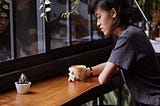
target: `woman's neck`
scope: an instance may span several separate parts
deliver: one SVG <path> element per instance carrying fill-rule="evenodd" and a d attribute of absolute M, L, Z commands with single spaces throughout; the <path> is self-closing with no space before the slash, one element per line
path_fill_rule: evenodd
<path fill-rule="evenodd" d="M 119 37 L 123 30 L 124 31 L 127 27 L 127 25 L 122 26 L 118 27 L 112 32 Z"/>

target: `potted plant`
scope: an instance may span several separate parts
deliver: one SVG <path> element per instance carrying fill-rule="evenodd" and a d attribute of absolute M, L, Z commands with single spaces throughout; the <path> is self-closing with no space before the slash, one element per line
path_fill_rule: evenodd
<path fill-rule="evenodd" d="M 17 93 L 22 93 L 20 94 L 28 93 L 31 83 L 31 82 L 28 81 L 26 76 L 23 72 L 20 76 L 19 80 L 16 82 L 15 81 L 16 90 L 17 88 Z"/>

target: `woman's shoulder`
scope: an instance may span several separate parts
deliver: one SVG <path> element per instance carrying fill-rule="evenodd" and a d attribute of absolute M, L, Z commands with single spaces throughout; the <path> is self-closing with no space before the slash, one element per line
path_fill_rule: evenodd
<path fill-rule="evenodd" d="M 128 25 L 128 27 L 123 31 L 122 35 L 126 37 L 132 37 L 135 36 L 133 37 L 143 35 L 145 34 L 143 30 L 140 28 L 134 25 Z"/>
<path fill-rule="evenodd" d="M 139 27 L 133 24 L 130 25 L 129 24 L 126 30 L 132 33 L 141 32 L 143 32 L 143 30 Z"/>

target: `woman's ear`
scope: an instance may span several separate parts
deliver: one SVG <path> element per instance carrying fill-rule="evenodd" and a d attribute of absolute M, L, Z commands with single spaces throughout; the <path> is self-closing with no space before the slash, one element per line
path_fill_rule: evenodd
<path fill-rule="evenodd" d="M 112 7 L 111 12 L 112 18 L 116 18 L 117 14 L 116 10 L 113 8 Z"/>

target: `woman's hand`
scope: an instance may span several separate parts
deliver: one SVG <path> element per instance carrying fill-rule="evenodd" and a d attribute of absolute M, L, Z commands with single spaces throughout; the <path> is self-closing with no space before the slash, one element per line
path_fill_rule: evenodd
<path fill-rule="evenodd" d="M 68 73 L 69 76 L 68 81 L 73 81 L 73 83 L 76 79 L 76 78 L 72 70 L 71 71 L 69 67 L 69 75 Z"/>
<path fill-rule="evenodd" d="M 75 81 L 80 80 L 76 77 L 75 73 L 76 74 L 73 69 L 72 70 L 70 66 L 69 68 L 69 75 L 68 73 L 69 76 L 68 81 L 74 82 Z M 90 68 L 83 68 L 84 70 L 84 74 L 83 72 L 84 75 L 82 76 L 86 77 L 84 78 L 91 77 L 91 73 Z"/>

